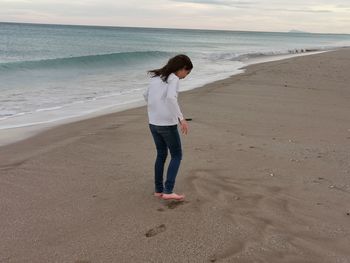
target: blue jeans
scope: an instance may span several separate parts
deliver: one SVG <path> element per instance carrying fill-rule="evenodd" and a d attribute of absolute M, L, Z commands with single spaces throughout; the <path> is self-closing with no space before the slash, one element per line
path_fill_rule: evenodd
<path fill-rule="evenodd" d="M 155 192 L 162 192 L 168 194 L 172 193 L 175 183 L 175 181 L 182 158 L 182 152 L 180 136 L 179 135 L 177 125 L 163 126 L 154 125 L 149 123 L 149 127 L 154 140 L 157 152 L 157 155 L 154 167 Z M 168 148 L 171 155 L 171 159 L 167 171 L 167 177 L 165 182 L 165 186 L 163 188 L 163 176 L 164 166 L 168 153 Z"/>

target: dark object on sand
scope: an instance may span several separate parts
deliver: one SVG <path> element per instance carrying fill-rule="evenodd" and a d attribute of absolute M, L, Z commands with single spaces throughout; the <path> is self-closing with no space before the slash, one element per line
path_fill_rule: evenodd
<path fill-rule="evenodd" d="M 185 118 L 186 121 L 192 121 L 192 118 Z"/>
<path fill-rule="evenodd" d="M 160 233 L 165 231 L 166 229 L 166 228 L 165 224 L 162 224 L 158 226 L 151 229 L 146 232 L 145 236 L 147 237 L 151 237 L 156 235 Z"/>

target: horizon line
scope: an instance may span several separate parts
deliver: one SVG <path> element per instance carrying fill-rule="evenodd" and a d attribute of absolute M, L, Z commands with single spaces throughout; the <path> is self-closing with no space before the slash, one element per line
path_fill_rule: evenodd
<path fill-rule="evenodd" d="M 188 30 L 209 31 L 216 31 L 237 32 L 245 32 L 266 33 L 282 33 L 303 34 L 324 34 L 345 35 L 349 35 L 350 33 L 328 33 L 312 32 L 308 32 L 300 30 L 292 29 L 289 31 L 265 31 L 249 30 L 245 30 L 223 29 L 213 29 L 191 28 L 175 28 L 163 27 L 165 28 L 159 27 L 153 27 L 131 26 L 127 26 L 105 25 L 96 25 L 88 24 L 90 25 L 82 24 L 68 24 L 46 23 L 24 22 L 1 21 L 0 21 L 0 23 L 15 24 L 22 24 L 43 25 L 47 25 L 68 26 L 76 26 L 97 27 L 109 27 L 114 28 L 112 27 L 134 28 L 155 29 L 163 29 L 184 30 Z"/>

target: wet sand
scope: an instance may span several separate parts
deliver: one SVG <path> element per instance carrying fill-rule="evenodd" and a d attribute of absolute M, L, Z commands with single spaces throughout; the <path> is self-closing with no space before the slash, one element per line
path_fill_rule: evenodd
<path fill-rule="evenodd" d="M 148 126 L 146 107 L 141 107 L 58 126 L 19 142 L 0 147 L 0 262 L 236 262 L 350 262 L 350 48 L 335 51 L 248 66 L 246 72 L 180 94 L 179 99 L 184 116 L 192 119 L 188 136 L 182 135 L 183 157 L 174 192 L 186 194 L 185 202 L 163 201 L 153 196 L 153 168 L 155 149 Z"/>

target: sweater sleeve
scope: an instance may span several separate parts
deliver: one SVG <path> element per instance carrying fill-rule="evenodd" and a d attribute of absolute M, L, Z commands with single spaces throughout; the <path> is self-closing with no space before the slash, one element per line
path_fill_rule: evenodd
<path fill-rule="evenodd" d="M 178 97 L 179 79 L 175 77 L 170 79 L 169 80 L 169 81 L 166 98 L 169 103 L 170 108 L 173 113 L 180 121 L 184 119 L 183 115 L 180 109 L 177 98 Z"/>
<path fill-rule="evenodd" d="M 145 101 L 148 102 L 148 98 L 149 86 L 148 86 L 144 92 L 143 95 Z"/>

